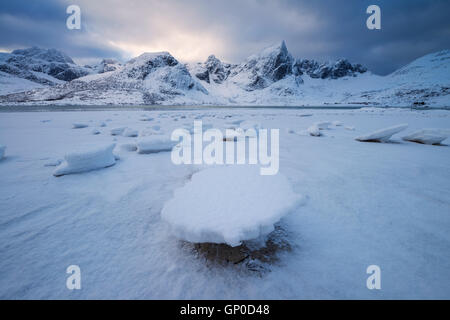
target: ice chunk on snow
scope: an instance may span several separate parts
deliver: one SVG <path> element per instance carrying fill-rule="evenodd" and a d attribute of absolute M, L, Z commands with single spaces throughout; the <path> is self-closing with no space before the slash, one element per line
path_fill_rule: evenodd
<path fill-rule="evenodd" d="M 82 123 L 73 123 L 72 126 L 73 129 L 77 129 L 84 128 L 88 127 L 88 124 Z"/>
<path fill-rule="evenodd" d="M 307 129 L 307 132 L 312 136 L 321 136 L 321 133 L 319 128 L 316 124 L 314 125 L 313 125 Z"/>
<path fill-rule="evenodd" d="M 6 149 L 6 146 L 0 145 L 0 160 L 4 158 L 5 153 Z"/>
<path fill-rule="evenodd" d="M 387 142 L 391 137 L 393 135 L 407 128 L 409 126 L 406 124 L 402 124 L 394 126 L 378 130 L 369 134 L 355 138 L 356 140 L 364 142 Z"/>
<path fill-rule="evenodd" d="M 120 135 L 125 131 L 126 127 L 121 127 L 117 128 L 111 129 L 110 133 L 112 133 L 110 134 L 114 136 L 116 135 Z"/>
<path fill-rule="evenodd" d="M 82 151 L 67 154 L 64 158 L 65 159 L 54 171 L 53 175 L 58 176 L 74 173 L 79 173 L 93 170 L 108 167 L 114 165 L 116 161 L 116 157 L 114 156 L 113 151 L 115 144 L 111 144 L 103 147 L 97 147 Z"/>
<path fill-rule="evenodd" d="M 167 151 L 171 151 L 174 146 L 175 146 L 176 142 L 171 140 L 170 137 L 163 135 L 150 135 L 152 136 L 147 136 L 138 140 L 136 146 L 137 144 L 137 152 L 141 154 L 152 153 Z"/>
<path fill-rule="evenodd" d="M 314 124 L 314 125 L 318 127 L 318 129 L 323 130 L 328 129 L 331 124 L 332 123 L 328 121 L 324 121 L 322 122 L 318 122 Z"/>
<path fill-rule="evenodd" d="M 93 129 L 91 132 L 91 134 L 96 135 L 100 134 L 100 131 L 97 129 Z"/>
<path fill-rule="evenodd" d="M 342 126 L 343 124 L 341 121 L 337 120 L 336 120 L 332 122 L 332 125 L 335 126 Z"/>
<path fill-rule="evenodd" d="M 127 128 L 123 131 L 122 136 L 127 137 L 137 137 L 138 135 L 138 131 L 133 129 Z"/>
<path fill-rule="evenodd" d="M 426 144 L 439 144 L 450 136 L 450 130 L 434 129 L 424 129 L 415 132 L 402 138 L 403 140 L 408 141 Z"/>
<path fill-rule="evenodd" d="M 137 145 L 134 143 L 126 143 L 128 144 L 123 144 L 119 147 L 123 150 L 131 152 L 137 151 Z"/>
<path fill-rule="evenodd" d="M 181 188 L 175 191 L 173 198 L 165 203 L 161 213 L 162 219 L 170 224 L 177 237 L 183 240 L 196 243 L 225 243 L 232 246 L 237 246 L 243 241 L 257 238 L 267 234 L 274 230 L 274 224 L 300 204 L 302 197 L 293 191 L 289 182 L 283 175 L 261 176 L 257 166 L 243 166 L 233 165 L 209 168 L 194 174 L 191 181 Z"/>
<path fill-rule="evenodd" d="M 355 127 L 351 126 L 346 126 L 345 129 L 350 131 L 354 131 L 355 129 Z"/>

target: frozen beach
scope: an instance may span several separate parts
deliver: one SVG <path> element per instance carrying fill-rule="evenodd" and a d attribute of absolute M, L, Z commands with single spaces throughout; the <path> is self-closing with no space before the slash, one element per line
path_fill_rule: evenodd
<path fill-rule="evenodd" d="M 280 299 L 361 299 L 450 298 L 450 139 L 443 140 L 441 145 L 421 144 L 401 139 L 424 129 L 437 128 L 446 135 L 450 127 L 450 111 L 370 108 L 354 109 L 234 108 L 163 108 L 143 110 L 105 109 L 85 111 L 10 112 L 0 112 L 0 146 L 6 146 L 0 165 L 0 299 Z M 206 165 L 174 165 L 166 146 L 149 153 L 137 152 L 140 139 L 156 136 L 168 136 L 177 128 L 191 129 L 195 120 L 202 120 L 204 126 L 222 129 L 248 120 L 266 128 L 280 129 L 280 152 L 279 173 L 286 178 L 294 192 L 302 197 L 302 203 L 281 218 L 276 226 L 283 231 L 283 241 L 290 249 L 276 251 L 274 261 L 252 261 L 248 258 L 235 264 L 211 263 L 195 249 L 194 245 L 179 239 L 161 213 L 174 194 L 189 183 L 193 175 L 208 169 Z M 103 169 L 54 177 L 55 169 L 78 157 L 77 150 L 108 146 L 115 144 L 113 155 L 106 149 L 102 162 L 94 164 Z M 81 269 L 82 290 L 66 289 L 66 267 L 77 264 Z M 378 265 L 381 270 L 381 290 L 368 290 L 366 285 L 368 265 Z M 382 137 L 383 129 L 408 124 L 383 143 L 356 141 L 357 137 Z M 232 203 L 235 190 L 223 188 L 223 197 Z M 273 201 L 283 201 L 283 197 L 275 197 Z M 328 129 L 319 126 L 327 122 Z M 256 263 L 259 271 L 251 267 Z"/>

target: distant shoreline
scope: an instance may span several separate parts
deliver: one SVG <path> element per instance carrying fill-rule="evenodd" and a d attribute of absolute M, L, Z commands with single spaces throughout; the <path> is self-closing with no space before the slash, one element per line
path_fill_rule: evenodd
<path fill-rule="evenodd" d="M 179 106 L 149 105 L 150 106 L 140 105 L 9 105 L 5 106 L 0 106 L 0 113 L 19 112 L 34 112 L 85 111 L 149 111 L 153 110 L 157 111 L 164 110 L 180 110 L 231 109 L 261 109 L 306 110 L 357 110 L 365 108 L 386 109 L 406 109 L 426 111 L 427 110 L 450 110 L 450 107 L 422 107 L 400 106 L 369 106 L 365 105 L 351 106 L 282 106 L 217 106 L 205 105 Z"/>

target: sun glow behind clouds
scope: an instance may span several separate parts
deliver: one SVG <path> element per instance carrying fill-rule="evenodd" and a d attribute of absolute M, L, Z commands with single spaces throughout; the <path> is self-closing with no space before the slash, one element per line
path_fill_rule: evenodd
<path fill-rule="evenodd" d="M 204 61 L 211 54 L 219 54 L 224 51 L 224 44 L 217 38 L 206 34 L 202 35 L 189 33 L 174 32 L 163 38 L 157 38 L 141 44 L 135 41 L 119 40 L 116 41 L 112 40 L 108 41 L 111 46 L 119 48 L 128 53 L 130 59 L 146 52 L 155 52 L 168 51 L 177 59 L 184 62 L 197 62 Z"/>
<path fill-rule="evenodd" d="M 86 19 L 86 27 L 94 34 L 100 34 L 108 45 L 126 52 L 128 59 L 147 52 L 169 51 L 177 60 L 185 62 L 196 62 L 205 61 L 208 56 L 212 54 L 227 62 L 236 63 L 241 61 L 246 57 L 269 45 L 286 40 L 290 48 L 307 33 L 318 29 L 319 19 L 313 14 L 304 10 L 294 10 L 290 7 L 277 1 L 263 1 L 251 0 L 243 2 L 235 0 L 215 2 L 199 0 L 185 1 L 176 1 L 130 0 L 126 2 L 110 0 L 106 9 L 103 1 L 78 0 L 79 4 Z M 287 36 L 293 29 L 296 42 Z"/>

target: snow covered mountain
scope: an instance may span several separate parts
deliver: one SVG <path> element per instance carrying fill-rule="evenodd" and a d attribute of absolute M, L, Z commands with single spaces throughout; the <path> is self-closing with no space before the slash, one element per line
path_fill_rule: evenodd
<path fill-rule="evenodd" d="M 77 65 L 67 56 L 55 50 L 31 49 L 17 50 L 0 58 L 0 83 L 11 82 L 12 76 L 17 83 L 0 89 L 0 104 L 76 104 L 93 105 L 116 104 L 128 105 L 132 104 L 147 105 L 151 104 L 174 105 L 272 105 L 276 106 L 293 105 L 373 105 L 396 106 L 426 105 L 433 106 L 450 106 L 450 51 L 443 51 L 425 56 L 387 76 L 374 75 L 360 64 L 353 64 L 345 59 L 325 63 L 306 59 L 296 59 L 290 54 L 284 41 L 266 48 L 237 65 L 222 62 L 212 54 L 204 63 L 183 65 L 167 52 L 146 53 L 123 64 L 113 59 L 105 59 L 97 65 L 81 67 Z"/>
<path fill-rule="evenodd" d="M 34 47 L 32 48 L 15 50 L 9 54 L 3 53 L 0 57 L 0 81 L 6 85 L 9 83 L 18 83 L 18 91 L 32 87 L 51 86 L 75 79 L 87 75 L 91 72 L 86 68 L 77 65 L 70 57 L 63 53 L 54 49 L 43 49 Z M 23 80 L 27 80 L 28 87 L 22 88 L 20 84 L 25 84 Z"/>
<path fill-rule="evenodd" d="M 108 71 L 97 69 L 99 73 L 88 75 L 63 84 L 47 88 L 42 88 L 26 92 L 12 94 L 0 97 L 3 101 L 14 102 L 25 102 L 58 101 L 82 104 L 155 104 L 184 97 L 188 100 L 190 94 L 198 94 L 207 95 L 208 93 L 199 82 L 192 77 L 184 65 L 179 63 L 173 56 L 166 52 L 158 53 L 145 53 L 121 66 L 114 64 L 114 70 Z M 190 101 L 196 101 L 195 97 Z M 110 67 L 111 63 L 106 65 Z"/>

